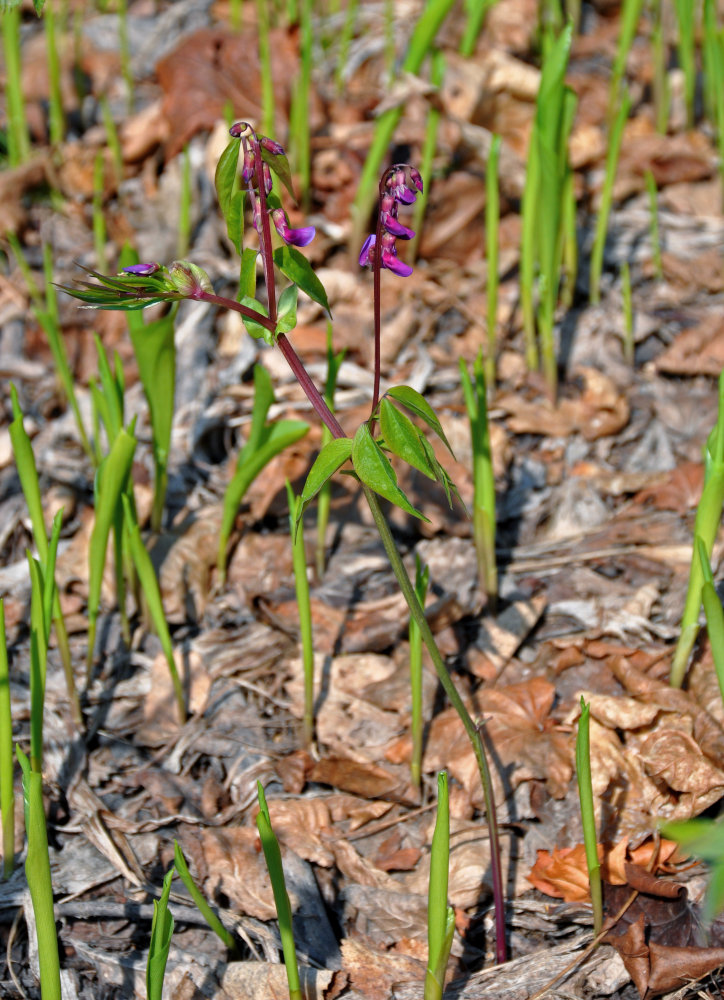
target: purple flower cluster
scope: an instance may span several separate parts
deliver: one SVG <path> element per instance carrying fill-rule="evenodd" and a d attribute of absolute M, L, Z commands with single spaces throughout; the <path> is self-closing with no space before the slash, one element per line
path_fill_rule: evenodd
<path fill-rule="evenodd" d="M 261 155 L 262 149 L 273 156 L 285 156 L 284 148 L 281 144 L 265 136 L 257 137 L 249 124 L 245 122 L 237 122 L 229 130 L 232 137 L 240 139 L 243 151 L 243 161 L 241 173 L 242 181 L 248 186 L 252 207 L 252 221 L 255 229 L 261 234 L 262 218 L 261 200 L 257 193 L 257 152 Z M 291 228 L 285 211 L 281 207 L 267 210 L 281 239 L 287 244 L 299 247 L 307 246 L 314 238 L 316 231 L 314 226 Z M 273 182 L 272 173 L 268 163 L 262 159 L 261 169 L 265 200 L 272 190 Z"/>
<path fill-rule="evenodd" d="M 382 182 L 379 212 L 380 250 L 380 267 L 389 269 L 399 276 L 405 277 L 412 274 L 412 267 L 398 259 L 396 245 L 396 239 L 413 239 L 415 232 L 398 221 L 398 204 L 410 205 L 416 200 L 416 192 L 423 192 L 423 183 L 419 171 L 413 167 L 400 164 L 389 169 Z M 377 234 L 370 234 L 365 241 L 360 252 L 359 261 L 361 266 L 374 265 L 377 252 Z"/>

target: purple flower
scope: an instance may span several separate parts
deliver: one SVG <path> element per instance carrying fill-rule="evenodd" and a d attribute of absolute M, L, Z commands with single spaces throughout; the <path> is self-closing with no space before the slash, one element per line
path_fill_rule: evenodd
<path fill-rule="evenodd" d="M 376 237 L 375 234 L 369 234 L 362 247 L 359 257 L 359 265 L 364 267 L 373 262 L 374 258 L 373 252 L 371 260 L 371 253 L 374 249 L 376 241 Z"/>
<path fill-rule="evenodd" d="M 386 187 L 395 200 L 404 204 L 412 204 L 416 199 L 415 193 L 408 188 L 406 182 L 406 175 L 404 167 L 392 171 L 386 181 Z"/>
<path fill-rule="evenodd" d="M 312 226 L 295 229 L 290 228 L 286 214 L 283 209 L 279 208 L 271 211 L 271 218 L 280 237 L 289 245 L 301 247 L 307 246 L 314 239 L 316 232 L 315 227 Z"/>
<path fill-rule="evenodd" d="M 271 193 L 273 186 L 273 180 L 270 168 L 266 162 L 262 162 L 262 171 L 265 194 L 268 195 Z"/>
<path fill-rule="evenodd" d="M 259 136 L 259 142 L 261 147 L 274 155 L 280 155 L 284 154 L 284 147 L 276 141 L 265 136 Z"/>
<path fill-rule="evenodd" d="M 138 276 L 149 276 L 155 273 L 161 269 L 161 265 L 154 262 L 150 262 L 148 263 L 141 263 L 128 266 L 123 268 L 123 272 Z"/>
<path fill-rule="evenodd" d="M 232 125 L 229 130 L 229 133 L 232 137 L 237 138 L 241 137 L 250 127 L 247 122 L 237 122 Z"/>
<path fill-rule="evenodd" d="M 262 231 L 261 208 L 258 200 L 252 192 L 251 196 L 252 208 L 252 222 L 256 231 L 261 235 Z"/>
<path fill-rule="evenodd" d="M 253 148 L 243 141 L 244 153 L 243 165 L 241 175 L 242 180 L 244 184 L 250 183 L 254 176 L 256 155 Z"/>
<path fill-rule="evenodd" d="M 422 178 L 419 172 L 416 168 L 410 166 L 410 178 L 412 182 L 419 192 L 423 192 L 423 183 Z"/>
<path fill-rule="evenodd" d="M 414 238 L 415 232 L 409 228 L 402 225 L 392 213 L 381 212 L 382 223 L 386 231 L 398 238 L 409 240 Z"/>

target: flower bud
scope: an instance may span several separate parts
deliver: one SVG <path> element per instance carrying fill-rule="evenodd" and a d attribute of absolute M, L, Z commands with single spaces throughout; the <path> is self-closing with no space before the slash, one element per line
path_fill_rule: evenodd
<path fill-rule="evenodd" d="M 250 145 L 242 140 L 244 147 L 244 154 L 243 165 L 241 173 L 242 183 L 247 184 L 253 180 L 255 168 L 255 151 Z"/>
<path fill-rule="evenodd" d="M 123 272 L 137 276 L 149 276 L 155 273 L 161 269 L 161 264 L 154 262 L 150 262 L 148 263 L 141 263 L 127 266 L 122 269 Z"/>
<path fill-rule="evenodd" d="M 270 138 L 262 135 L 259 139 L 260 146 L 273 155 L 280 155 L 284 154 L 284 148 L 281 144 Z"/>
<path fill-rule="evenodd" d="M 262 166 L 262 171 L 265 194 L 268 195 L 271 193 L 273 186 L 273 180 L 271 171 L 267 163 L 263 161 Z"/>
<path fill-rule="evenodd" d="M 410 167 L 410 178 L 412 182 L 419 192 L 423 192 L 423 183 L 422 178 L 418 170 L 414 167 Z"/>
<path fill-rule="evenodd" d="M 292 245 L 300 247 L 306 246 L 313 240 L 316 233 L 315 227 L 306 227 L 295 229 L 289 227 L 287 218 L 283 209 L 279 208 L 271 211 L 271 218 L 279 235 L 288 245 Z"/>
<path fill-rule="evenodd" d="M 169 278 L 174 287 L 186 298 L 196 299 L 201 298 L 204 293 L 213 293 L 213 287 L 209 278 L 205 271 L 196 265 L 188 261 L 176 261 L 169 266 Z"/>
<path fill-rule="evenodd" d="M 229 133 L 233 138 L 238 138 L 248 131 L 251 131 L 251 126 L 246 122 L 241 121 L 233 124 L 229 129 Z"/>

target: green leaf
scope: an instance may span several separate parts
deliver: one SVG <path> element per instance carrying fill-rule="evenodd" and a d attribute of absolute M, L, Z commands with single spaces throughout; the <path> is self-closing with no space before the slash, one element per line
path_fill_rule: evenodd
<path fill-rule="evenodd" d="M 408 386 L 397 386 L 389 389 L 386 395 L 396 400 L 421 418 L 435 433 L 443 442 L 454 458 L 454 454 L 440 423 L 433 409 L 420 393 Z"/>
<path fill-rule="evenodd" d="M 238 139 L 232 139 L 219 158 L 215 173 L 215 184 L 220 207 L 228 226 L 228 219 L 233 195 L 236 188 L 238 161 L 241 145 Z"/>
<path fill-rule="evenodd" d="M 149 953 L 146 972 L 147 1000 L 162 1000 L 164 976 L 174 927 L 174 921 L 168 909 L 168 903 L 174 871 L 174 866 L 167 873 L 164 879 L 162 894 L 159 901 L 154 900 L 154 906 Z"/>
<path fill-rule="evenodd" d="M 241 263 L 239 285 L 239 295 L 242 297 L 247 296 L 251 298 L 255 298 L 256 286 L 256 270 L 258 250 L 249 247 L 244 249 L 241 255 Z"/>
<path fill-rule="evenodd" d="M 244 228 L 244 192 L 240 190 L 232 194 L 229 204 L 229 209 L 225 216 L 227 225 L 227 233 L 237 252 L 241 255 L 242 251 Z"/>
<path fill-rule="evenodd" d="M 431 466 L 426 452 L 421 442 L 422 433 L 412 422 L 387 399 L 383 397 L 380 407 L 380 425 L 385 444 L 390 451 L 431 479 L 437 479 L 435 468 Z"/>
<path fill-rule="evenodd" d="M 398 485 L 394 470 L 382 450 L 372 436 L 368 424 L 364 422 L 355 435 L 352 451 L 352 459 L 356 474 L 366 486 L 414 516 L 426 521 L 427 518 L 414 508 Z"/>
<path fill-rule="evenodd" d="M 286 188 L 296 203 L 296 198 L 292 183 L 291 171 L 286 154 L 274 154 L 261 147 L 261 151 L 262 159 L 279 178 Z"/>
<path fill-rule="evenodd" d="M 273 255 L 275 264 L 279 270 L 312 299 L 322 306 L 331 317 L 331 312 L 326 292 L 323 286 L 306 257 L 295 247 L 285 245 L 277 249 Z"/>
<path fill-rule="evenodd" d="M 311 501 L 334 474 L 351 456 L 353 443 L 348 437 L 339 439 L 333 439 L 323 446 L 308 474 L 300 499 L 295 526 L 295 530 L 308 505 Z"/>
<path fill-rule="evenodd" d="M 280 297 L 278 305 L 278 313 L 276 329 L 276 334 L 287 333 L 294 329 L 297 323 L 297 309 L 298 287 L 293 284 L 284 289 Z"/>
<path fill-rule="evenodd" d="M 271 333 L 267 328 L 248 317 L 243 315 L 242 320 L 247 333 L 256 339 L 261 339 L 271 346 L 273 346 L 273 337 Z M 257 313 L 268 318 L 268 312 L 265 305 L 245 294 L 240 301 L 240 304 Z"/>

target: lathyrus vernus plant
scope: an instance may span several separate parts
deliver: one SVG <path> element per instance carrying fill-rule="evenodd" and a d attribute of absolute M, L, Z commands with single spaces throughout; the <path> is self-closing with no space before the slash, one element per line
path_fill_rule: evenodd
<path fill-rule="evenodd" d="M 473 746 L 481 778 L 490 833 L 496 919 L 497 961 L 505 960 L 504 916 L 499 844 L 490 776 L 480 734 L 451 678 L 380 505 L 381 496 L 416 518 L 425 519 L 398 485 L 390 454 L 440 483 L 451 501 L 455 488 L 421 429 L 407 415 L 416 416 L 449 447 L 438 417 L 423 396 L 409 386 L 394 386 L 381 395 L 380 347 L 381 337 L 380 287 L 382 269 L 404 278 L 413 270 L 398 254 L 398 240 L 410 240 L 415 234 L 398 217 L 400 208 L 412 204 L 424 185 L 418 170 L 404 163 L 386 169 L 379 184 L 379 207 L 375 231 L 365 239 L 358 262 L 372 269 L 374 302 L 374 374 L 371 416 L 350 436 L 343 428 L 308 373 L 287 336 L 296 326 L 297 297 L 300 289 L 329 312 L 327 293 L 300 249 L 315 239 L 314 227 L 292 228 L 279 198 L 272 191 L 273 173 L 293 196 L 289 163 L 281 145 L 268 137 L 258 135 L 248 123 L 240 122 L 230 128 L 232 140 L 220 158 L 216 173 L 216 188 L 230 238 L 242 258 L 241 301 L 217 294 L 205 272 L 190 261 L 177 261 L 167 267 L 155 262 L 130 266 L 114 277 L 90 272 L 95 281 L 65 289 L 88 305 L 108 309 L 141 309 L 152 303 L 185 299 L 201 301 L 240 313 L 249 334 L 279 349 L 332 439 L 321 450 L 310 471 L 297 506 L 297 519 L 330 478 L 348 462 L 364 493 L 392 569 L 448 698 L 457 712 Z M 258 235 L 258 251 L 242 248 L 244 201 L 249 205 L 252 223 Z M 254 253 L 261 258 L 266 290 L 265 303 L 255 297 L 255 278 Z M 236 184 L 241 158 L 241 191 Z M 288 282 L 280 292 L 279 275 Z M 272 226 L 281 241 L 275 247 Z"/>

